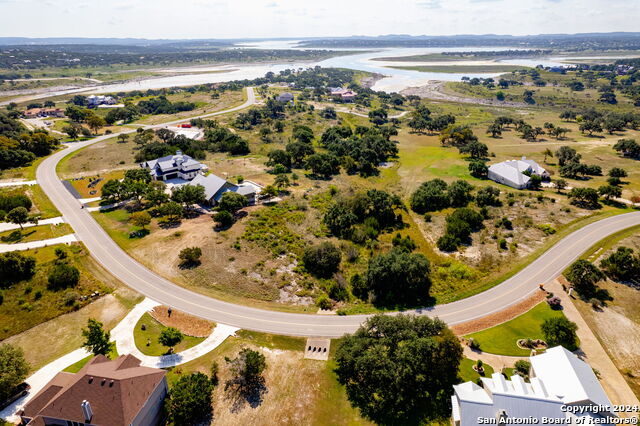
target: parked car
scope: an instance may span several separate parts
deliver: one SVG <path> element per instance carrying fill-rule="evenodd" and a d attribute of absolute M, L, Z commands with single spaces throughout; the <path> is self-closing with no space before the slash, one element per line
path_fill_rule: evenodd
<path fill-rule="evenodd" d="M 29 390 L 31 389 L 30 385 L 24 382 L 17 386 L 15 394 L 6 400 L 0 402 L 0 410 L 1 410 L 7 407 L 18 399 L 22 397 L 27 395 Z"/>

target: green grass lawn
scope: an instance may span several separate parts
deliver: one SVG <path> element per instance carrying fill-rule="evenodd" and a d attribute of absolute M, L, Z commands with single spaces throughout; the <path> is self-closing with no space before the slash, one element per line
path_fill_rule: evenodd
<path fill-rule="evenodd" d="M 528 356 L 531 351 L 527 349 L 520 349 L 516 343 L 518 339 L 542 339 L 543 337 L 540 327 L 543 322 L 549 318 L 563 316 L 562 311 L 555 311 L 550 308 L 546 302 L 542 302 L 526 313 L 509 321 L 494 327 L 476 333 L 470 334 L 464 337 L 471 338 L 480 343 L 480 349 L 485 352 L 501 355 L 514 356 Z"/>
<path fill-rule="evenodd" d="M 482 376 L 473 369 L 473 367 L 477 362 L 468 358 L 463 358 L 460 364 L 459 369 L 459 376 L 462 382 L 466 382 L 471 381 L 475 383 L 480 377 L 485 377 L 489 378 L 494 372 L 493 367 L 485 363 L 483 364 L 484 370 L 484 375 Z"/>
<path fill-rule="evenodd" d="M 63 372 L 76 373 L 82 369 L 91 359 L 93 359 L 94 355 L 89 355 L 64 369 Z M 114 343 L 112 350 L 108 355 L 109 358 L 113 360 L 119 356 L 116 348 Z"/>
<path fill-rule="evenodd" d="M 134 338 L 137 348 L 144 354 L 150 356 L 161 356 L 167 354 L 168 348 L 162 345 L 158 342 L 158 338 L 165 327 L 146 312 L 140 319 L 136 325 L 134 331 Z M 202 342 L 205 338 L 194 337 L 184 335 L 183 339 L 179 344 L 174 347 L 174 353 L 178 353 L 182 351 L 190 348 Z M 141 329 L 142 324 L 146 325 L 146 330 Z"/>
<path fill-rule="evenodd" d="M 60 224 L 50 225 L 43 225 L 26 228 L 22 230 L 6 231 L 0 234 L 0 243 L 5 244 L 13 244 L 50 239 L 59 237 L 73 233 L 71 226 L 65 223 Z"/>

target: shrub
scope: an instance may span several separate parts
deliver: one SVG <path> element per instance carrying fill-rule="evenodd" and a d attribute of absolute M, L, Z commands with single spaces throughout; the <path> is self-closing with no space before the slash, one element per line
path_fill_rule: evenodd
<path fill-rule="evenodd" d="M 516 373 L 526 377 L 528 377 L 530 371 L 531 365 L 529 361 L 523 360 L 517 360 L 514 365 L 515 371 Z"/>
<path fill-rule="evenodd" d="M 9 252 L 7 253 L 0 254 L 0 287 L 4 287 L 9 284 L 23 280 L 30 279 L 35 273 L 36 262 L 34 257 L 25 256 L 17 252 Z"/>
<path fill-rule="evenodd" d="M 330 242 L 324 242 L 318 245 L 308 247 L 304 252 L 302 258 L 306 269 L 313 274 L 322 277 L 328 277 L 337 271 L 341 260 L 341 254 L 338 248 Z"/>
<path fill-rule="evenodd" d="M 49 288 L 53 290 L 58 290 L 76 286 L 79 282 L 80 274 L 79 270 L 74 266 L 63 263 L 57 263 L 49 274 L 48 278 Z"/>
<path fill-rule="evenodd" d="M 547 300 L 548 305 L 553 309 L 556 310 L 560 308 L 561 306 L 561 300 L 559 297 L 555 296 L 551 297 L 550 296 Z"/>
<path fill-rule="evenodd" d="M 230 227 L 234 222 L 234 218 L 233 214 L 228 211 L 224 210 L 215 213 L 213 217 L 216 223 L 217 222 L 218 223 L 220 227 L 225 228 Z"/>
<path fill-rule="evenodd" d="M 328 296 L 324 294 L 323 294 L 316 300 L 316 304 L 320 309 L 325 310 L 330 310 L 332 307 L 332 303 Z"/>
<path fill-rule="evenodd" d="M 202 250 L 198 247 L 188 247 L 181 250 L 179 254 L 179 259 L 181 260 L 180 265 L 182 267 L 194 267 L 200 265 L 201 263 L 200 259 L 202 255 Z"/>
<path fill-rule="evenodd" d="M 447 233 L 440 237 L 437 241 L 437 246 L 441 251 L 448 252 L 456 251 L 461 244 L 460 239 L 452 234 Z"/>
<path fill-rule="evenodd" d="M 554 317 L 546 319 L 541 326 L 541 330 L 549 347 L 560 345 L 571 351 L 577 350 L 577 336 L 576 332 L 578 328 L 576 324 L 572 322 L 562 315 L 561 317 Z"/>

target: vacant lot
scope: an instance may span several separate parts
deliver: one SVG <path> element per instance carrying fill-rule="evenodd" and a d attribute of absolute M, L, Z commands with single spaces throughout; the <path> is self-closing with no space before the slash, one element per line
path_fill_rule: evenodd
<path fill-rule="evenodd" d="M 91 273 L 96 267 L 85 248 L 77 243 L 70 246 L 52 246 L 21 252 L 25 255 L 35 257 L 37 264 L 37 273 L 31 280 L 18 282 L 3 291 L 4 300 L 0 306 L 0 340 L 21 332 L 65 313 L 71 312 L 89 304 L 92 300 L 91 294 L 97 291 L 101 294 L 109 292 L 113 289 Z M 48 285 L 48 275 L 57 260 L 54 252 L 57 247 L 62 247 L 68 252 L 68 262 L 80 270 L 80 281 L 76 287 L 63 290 L 49 290 Z"/>
<path fill-rule="evenodd" d="M 130 141 L 125 143 L 121 143 L 114 137 L 82 149 L 71 154 L 62 159 L 58 166 L 58 172 L 60 176 L 65 179 L 90 176 L 109 172 L 121 169 L 127 169 L 135 166 L 133 149 L 134 143 Z"/>
<path fill-rule="evenodd" d="M 168 376 L 169 384 L 173 383 L 180 375 L 196 371 L 209 375 L 211 364 L 216 361 L 220 368 L 220 384 L 214 392 L 213 404 L 214 416 L 212 425 L 262 424 L 266 418 L 270 424 L 301 425 L 343 424 L 354 425 L 371 424 L 359 416 L 358 411 L 352 408 L 348 401 L 343 387 L 339 385 L 333 372 L 334 365 L 332 361 L 326 362 L 303 359 L 305 339 L 268 335 L 244 331 L 239 331 L 237 337 L 231 337 L 209 354 L 190 362 L 172 369 Z M 266 390 L 260 403 L 255 408 L 245 402 L 232 399 L 228 393 L 224 391 L 224 382 L 230 378 L 224 357 L 234 358 L 243 346 L 261 351 L 266 356 L 267 368 L 264 375 L 266 382 Z"/>
<path fill-rule="evenodd" d="M 25 186 L 18 186 L 4 187 L 0 188 L 0 195 L 8 196 L 17 195 L 25 195 L 31 200 L 33 205 L 29 213 L 33 215 L 38 215 L 41 219 L 45 219 L 60 216 L 60 213 L 42 190 L 39 185 Z"/>
<path fill-rule="evenodd" d="M 640 288 L 632 283 L 622 283 L 606 280 L 598 285 L 609 292 L 613 300 L 606 302 L 606 306 L 601 309 L 595 310 L 588 302 L 578 299 L 574 299 L 574 303 L 589 326 L 599 339 L 603 346 L 631 387 L 636 396 L 640 397 L 640 313 L 637 308 L 640 303 Z M 591 248 L 587 258 L 598 265 L 600 260 L 609 254 L 619 246 L 626 246 L 634 249 L 636 253 L 640 252 L 640 235 L 637 227 L 621 233 Z"/>

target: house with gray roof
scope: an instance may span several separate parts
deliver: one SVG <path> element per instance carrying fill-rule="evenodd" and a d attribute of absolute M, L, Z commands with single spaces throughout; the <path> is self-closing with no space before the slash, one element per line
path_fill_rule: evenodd
<path fill-rule="evenodd" d="M 286 92 L 281 94 L 277 97 L 277 101 L 282 102 L 288 103 L 294 101 L 294 96 L 293 94 L 289 92 Z"/>
<path fill-rule="evenodd" d="M 547 171 L 536 162 L 523 156 L 520 160 L 509 160 L 491 165 L 488 171 L 488 178 L 496 182 L 518 189 L 523 189 L 528 188 L 531 175 L 537 175 L 544 179 L 548 179 L 549 175 Z"/>
<path fill-rule="evenodd" d="M 246 197 L 249 204 L 254 204 L 256 199 L 256 190 L 254 186 L 247 184 L 236 185 L 222 178 L 212 174 L 206 176 L 199 174 L 187 185 L 199 185 L 204 187 L 206 201 L 209 205 L 213 206 L 217 205 L 225 192 L 233 191 Z"/>
<path fill-rule="evenodd" d="M 543 424 L 542 418 L 553 419 L 545 424 L 613 424 L 612 413 L 602 407 L 611 407 L 611 403 L 601 386 L 591 367 L 565 348 L 559 346 L 547 350 L 544 354 L 538 355 L 530 358 L 531 367 L 528 382 L 521 376 L 513 375 L 509 381 L 500 373 L 495 373 L 489 378 L 481 378 L 481 385 L 471 382 L 455 385 L 452 397 L 452 418 L 454 426 L 474 426 L 478 424 L 513 424 L 516 419 L 535 419 L 525 424 Z"/>
<path fill-rule="evenodd" d="M 171 155 L 148 161 L 141 163 L 140 166 L 149 169 L 152 177 L 156 180 L 163 181 L 178 178 L 186 180 L 191 180 L 206 170 L 207 166 L 201 163 L 189 156 L 184 154 L 178 150 L 175 155 Z"/>

